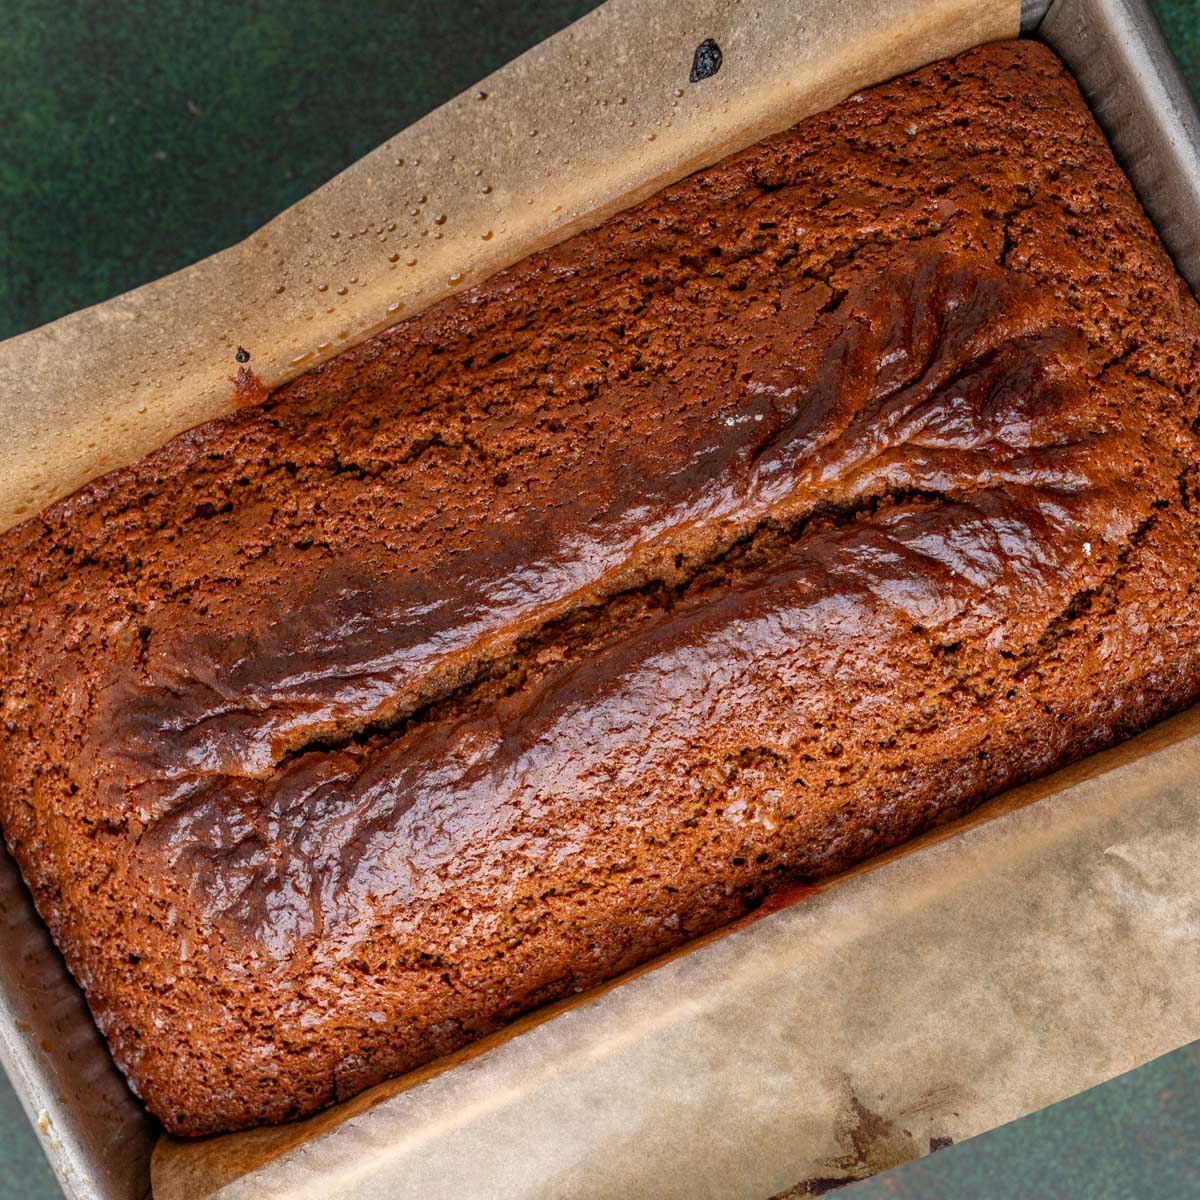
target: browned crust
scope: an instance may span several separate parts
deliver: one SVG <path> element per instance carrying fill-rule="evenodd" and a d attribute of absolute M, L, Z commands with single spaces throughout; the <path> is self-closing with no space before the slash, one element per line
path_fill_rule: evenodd
<path fill-rule="evenodd" d="M 1191 702 L 1198 693 L 1194 489 L 1200 318 L 1068 77 L 1044 46 L 1013 41 L 981 48 L 853 98 L 354 350 L 249 408 L 193 431 L 59 504 L 0 540 L 0 663 L 5 674 L 0 810 L 7 838 L 124 1071 L 171 1131 L 190 1135 L 294 1117 L 464 1044 L 534 1006 L 589 986 L 748 912 L 772 889 L 825 876 Z"/>

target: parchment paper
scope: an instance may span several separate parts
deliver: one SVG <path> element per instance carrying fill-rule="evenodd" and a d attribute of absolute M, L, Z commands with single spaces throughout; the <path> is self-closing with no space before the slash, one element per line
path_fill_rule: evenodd
<path fill-rule="evenodd" d="M 155 1191 L 161 1200 L 210 1197 L 752 1197 L 817 1195 L 833 1181 L 863 1176 L 1033 1110 L 1200 1036 L 1195 868 L 1200 853 L 1200 717 L 1190 713 L 1115 752 L 995 803 L 950 839 L 944 832 L 591 997 L 540 1015 L 452 1061 L 380 1087 L 303 1123 L 196 1143 L 162 1142 L 155 1158 Z M 735 0 L 731 3 L 614 0 L 389 142 L 239 246 L 172 277 L 0 345 L 0 528 L 236 402 L 234 350 L 246 346 L 256 378 L 269 388 L 388 325 L 731 151 L 877 81 L 1018 29 L 1017 0 Z M 696 43 L 711 36 L 725 52 L 721 73 L 694 85 L 686 78 Z"/>

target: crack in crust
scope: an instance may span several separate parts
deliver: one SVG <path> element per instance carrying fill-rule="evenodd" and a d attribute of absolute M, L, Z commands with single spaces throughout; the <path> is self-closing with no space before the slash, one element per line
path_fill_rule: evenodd
<path fill-rule="evenodd" d="M 1107 495 L 1120 484 L 1095 473 L 1097 450 L 1125 445 L 1130 430 L 1098 428 L 1089 409 L 1087 348 L 1077 334 L 1054 323 L 1045 305 L 1006 278 L 935 251 L 848 287 L 838 322 L 821 325 L 805 365 L 774 353 L 769 362 L 741 355 L 736 368 L 743 399 L 688 446 L 690 493 L 673 505 L 669 489 L 661 513 L 649 521 L 657 535 L 603 546 L 581 559 L 572 531 L 551 555 L 561 565 L 530 582 L 525 564 L 537 553 L 508 531 L 505 546 L 457 559 L 458 596 L 413 596 L 426 580 L 374 578 L 351 558 L 324 569 L 281 630 L 214 639 L 202 623 L 158 657 L 152 621 L 144 627 L 150 655 L 144 678 L 124 676 L 105 692 L 91 738 L 99 775 L 112 781 L 100 813 L 118 827 L 140 811 L 143 824 L 183 803 L 200 780 L 213 775 L 263 779 L 312 747 L 337 747 L 444 711 L 444 701 L 495 677 L 501 663 L 576 612 L 596 627 L 592 642 L 603 642 L 608 610 L 647 590 L 682 595 L 697 578 L 720 578 L 754 545 L 784 556 L 815 518 L 852 523 L 877 506 L 919 493 L 958 498 L 985 487 L 1051 488 L 1072 506 L 1088 491 Z M 196 667 L 208 660 L 239 664 L 241 685 Z M 644 517 L 654 496 L 641 486 L 631 501 Z"/>

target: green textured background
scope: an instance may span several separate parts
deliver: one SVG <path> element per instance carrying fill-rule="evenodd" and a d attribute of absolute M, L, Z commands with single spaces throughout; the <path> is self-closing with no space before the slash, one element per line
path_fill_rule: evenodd
<path fill-rule="evenodd" d="M 179 268 L 238 240 L 398 130 L 595 5 L 587 0 L 495 0 L 479 3 L 264 0 L 246 4 L 77 0 L 6 0 L 0 19 L 0 338 L 5 338 Z M 973 1197 L 985 1200 L 1070 1197 L 1097 1200 L 1200 1197 L 1200 1042 L 1053 1108 L 843 1191 L 845 1199 Z M 0 1077 L 0 1198 L 43 1200 L 59 1194 L 12 1092 Z M 1195 93 L 1200 94 L 1200 1 L 1155 0 L 1156 10 Z"/>

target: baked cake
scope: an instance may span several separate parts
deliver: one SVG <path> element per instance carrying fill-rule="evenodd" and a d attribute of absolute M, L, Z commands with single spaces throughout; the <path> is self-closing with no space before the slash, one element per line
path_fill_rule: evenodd
<path fill-rule="evenodd" d="M 592 986 L 748 912 L 775 888 L 829 875 L 1193 702 L 1200 688 L 1198 447 L 1200 310 L 1177 275 L 1073 83 L 1046 47 L 1021 40 L 978 48 L 852 98 L 463 293 L 62 501 L 0 538 L 0 816 L 9 845 L 127 1078 L 172 1133 L 199 1134 L 294 1118 L 468 1043 L 531 1008 Z"/>

